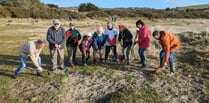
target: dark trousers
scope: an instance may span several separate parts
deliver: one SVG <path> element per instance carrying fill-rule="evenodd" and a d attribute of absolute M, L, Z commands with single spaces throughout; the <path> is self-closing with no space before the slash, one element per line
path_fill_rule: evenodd
<path fill-rule="evenodd" d="M 105 60 L 107 60 L 109 54 L 111 49 L 112 49 L 114 57 L 114 59 L 118 60 L 117 59 L 117 51 L 116 46 L 106 46 L 105 49 Z"/>

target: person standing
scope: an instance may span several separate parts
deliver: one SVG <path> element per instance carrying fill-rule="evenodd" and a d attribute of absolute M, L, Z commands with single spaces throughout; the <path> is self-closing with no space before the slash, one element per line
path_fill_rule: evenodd
<path fill-rule="evenodd" d="M 57 53 L 58 53 L 60 58 L 59 59 L 59 63 L 58 63 L 61 69 L 64 69 L 64 45 L 66 38 L 65 34 L 65 30 L 61 25 L 59 20 L 58 19 L 54 19 L 53 22 L 53 26 L 52 26 L 48 29 L 47 36 L 47 41 L 49 42 L 49 46 L 50 52 L 51 60 L 53 67 L 52 65 L 52 70 L 54 70 L 58 67 L 57 64 Z"/>
<path fill-rule="evenodd" d="M 139 48 L 138 52 L 141 59 L 141 64 L 142 64 L 141 68 L 146 68 L 146 59 L 144 55 L 145 50 L 150 47 L 150 35 L 149 30 L 147 25 L 145 25 L 145 24 L 142 20 L 138 20 L 136 23 L 136 27 L 139 29 L 135 32 L 138 32 L 136 33 L 138 36 L 138 40 L 137 40 L 133 43 L 135 44 L 137 43 L 139 47 Z"/>
<path fill-rule="evenodd" d="M 114 57 L 113 60 L 114 61 L 116 62 L 117 60 L 117 50 L 116 46 L 117 34 L 117 30 L 113 28 L 113 23 L 111 22 L 107 22 L 107 27 L 104 32 L 105 36 L 106 34 L 105 50 L 105 62 L 106 62 L 111 49 L 112 49 Z"/>
<path fill-rule="evenodd" d="M 87 66 L 87 62 L 90 57 L 90 49 L 93 41 L 92 36 L 93 35 L 89 32 L 85 35 L 84 35 L 83 39 L 80 44 L 79 47 L 80 50 L 82 54 L 82 62 L 84 66 Z"/>
<path fill-rule="evenodd" d="M 157 41 L 158 39 L 162 47 L 162 49 L 160 53 L 160 67 L 166 67 L 169 60 L 170 64 L 170 72 L 172 76 L 175 72 L 175 68 L 174 55 L 176 54 L 176 50 L 179 49 L 180 45 L 180 43 L 178 39 L 168 32 L 166 31 L 154 31 L 152 35 L 153 35 L 153 36 Z"/>
<path fill-rule="evenodd" d="M 127 64 L 130 65 L 130 52 L 132 44 L 132 39 L 133 37 L 131 33 L 125 26 L 126 25 L 120 24 L 119 27 L 119 32 L 120 30 L 118 40 L 120 43 L 122 47 L 122 50 L 123 56 L 125 59 L 126 62 L 127 60 Z"/>
<path fill-rule="evenodd" d="M 95 65 L 97 62 L 98 62 L 96 58 L 96 56 L 99 52 L 99 58 L 100 56 L 99 60 L 100 58 L 100 62 L 102 62 L 102 50 L 104 47 L 104 45 L 106 41 L 106 37 L 103 32 L 103 28 L 101 27 L 99 27 L 93 35 L 92 39 L 93 37 L 93 59 L 94 57 L 93 61 Z"/>
<path fill-rule="evenodd" d="M 18 74 L 20 74 L 22 70 L 26 67 L 26 61 L 28 57 L 29 56 L 34 65 L 35 65 L 37 74 L 39 76 L 44 77 L 44 75 L 42 73 L 41 61 L 41 57 L 39 56 L 41 52 L 41 50 L 45 47 L 46 41 L 43 39 L 40 39 L 36 40 L 28 41 L 21 45 L 20 50 L 20 56 L 19 54 L 20 61 L 20 65 L 15 72 L 15 74 L 13 78 L 17 78 Z"/>
<path fill-rule="evenodd" d="M 81 35 L 79 31 L 75 28 L 75 24 L 72 22 L 69 23 L 70 29 L 66 31 L 66 42 L 68 54 L 68 59 L 69 65 L 73 67 L 76 63 L 77 65 L 76 58 L 76 54 L 77 50 L 78 42 L 81 38 Z"/>

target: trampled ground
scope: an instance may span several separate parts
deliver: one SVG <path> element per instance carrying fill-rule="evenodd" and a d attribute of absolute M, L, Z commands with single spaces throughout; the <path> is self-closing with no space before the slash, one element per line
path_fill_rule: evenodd
<path fill-rule="evenodd" d="M 151 33 L 154 29 L 166 30 L 176 35 L 181 42 L 181 49 L 178 51 L 176 56 L 177 72 L 175 76 L 170 76 L 168 70 L 164 70 L 161 74 L 151 74 L 149 73 L 159 66 L 159 59 L 158 57 L 160 48 L 157 42 L 152 39 L 151 42 L 151 46 L 145 53 L 147 58 L 148 66 L 145 70 L 138 69 L 140 68 L 139 59 L 132 62 L 131 66 L 127 66 L 120 62 L 116 63 L 110 61 L 96 65 L 92 64 L 92 57 L 88 67 L 81 66 L 81 62 L 75 67 L 72 68 L 66 67 L 71 70 L 69 75 L 63 74 L 61 70 L 58 70 L 59 75 L 52 72 L 44 71 L 46 78 L 41 78 L 36 76 L 31 62 L 29 59 L 27 67 L 17 79 L 12 79 L 11 77 L 14 71 L 19 65 L 19 60 L 18 56 L 19 46 L 25 41 L 46 36 L 47 29 L 51 24 L 51 20 L 18 19 L 0 19 L 0 41 L 1 45 L 0 54 L 0 102 L 5 103 L 15 103 L 17 102 L 22 103 L 41 102 L 46 103 L 50 102 L 57 103 L 57 102 L 64 103 L 93 103 L 91 102 L 100 103 L 161 103 L 165 102 L 174 103 L 207 103 L 209 99 L 209 50 L 209 20 L 203 19 L 171 19 L 149 20 L 145 19 L 145 23 L 149 25 Z M 78 21 L 74 21 L 81 33 L 84 34 L 87 32 L 93 32 L 100 26 L 105 27 L 105 23 L 109 18 L 105 18 L 100 20 L 95 20 L 87 19 Z M 115 24 L 116 29 L 118 24 L 122 23 L 126 25 L 135 36 L 135 22 L 137 18 L 133 19 L 124 18 L 118 20 Z M 43 65 L 46 69 L 50 67 L 50 60 L 48 47 L 45 47 L 41 54 Z M 61 20 L 65 28 L 68 28 L 68 20 Z M 80 52 L 78 52 L 77 61 L 81 61 L 81 57 Z M 137 47 L 135 47 L 135 53 L 134 57 L 138 58 Z M 121 49 L 118 44 L 118 54 L 121 55 Z M 67 56 L 67 52 L 65 52 L 66 58 Z"/>

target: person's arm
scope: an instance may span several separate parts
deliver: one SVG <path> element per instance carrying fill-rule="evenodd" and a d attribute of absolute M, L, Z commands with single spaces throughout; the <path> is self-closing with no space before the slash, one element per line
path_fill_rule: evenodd
<path fill-rule="evenodd" d="M 96 51 L 98 50 L 97 39 L 97 37 L 95 35 L 93 38 L 93 46 L 95 47 Z M 98 34 L 93 34 L 96 35 Z"/>
<path fill-rule="evenodd" d="M 49 43 L 54 45 L 57 44 L 52 38 L 52 31 L 51 33 L 49 28 L 48 30 L 47 35 L 47 40 Z"/>
<path fill-rule="evenodd" d="M 121 37 L 122 33 L 123 32 L 119 32 L 119 34 L 118 41 L 121 42 L 122 36 Z"/>
<path fill-rule="evenodd" d="M 81 38 L 81 35 L 79 31 L 77 29 L 78 36 L 78 40 L 82 39 Z"/>
<path fill-rule="evenodd" d="M 60 44 L 63 45 L 64 45 L 64 44 L 66 40 L 65 29 L 64 28 L 60 28 L 62 29 L 62 40 Z"/>
<path fill-rule="evenodd" d="M 65 32 L 66 36 L 66 40 L 68 40 L 70 38 L 71 34 L 69 30 L 68 30 Z"/>
<path fill-rule="evenodd" d="M 35 55 L 36 47 L 36 46 L 32 44 L 29 46 L 29 52 L 31 53 L 29 53 L 31 60 L 35 66 L 35 67 L 40 68 L 40 66 L 38 62 L 38 58 L 41 51 L 41 50 L 36 54 Z"/>

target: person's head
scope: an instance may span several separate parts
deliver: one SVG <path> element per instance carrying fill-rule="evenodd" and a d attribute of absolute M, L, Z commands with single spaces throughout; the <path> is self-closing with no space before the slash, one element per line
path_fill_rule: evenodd
<path fill-rule="evenodd" d="M 36 45 L 37 43 L 36 47 L 38 48 L 42 48 L 45 47 L 46 43 L 46 40 L 44 39 L 38 39 Z"/>
<path fill-rule="evenodd" d="M 143 21 L 139 19 L 136 23 L 136 27 L 139 29 L 143 29 L 141 28 L 145 25 Z"/>
<path fill-rule="evenodd" d="M 60 27 L 60 23 L 59 19 L 54 19 L 53 22 L 54 27 L 57 31 Z"/>
<path fill-rule="evenodd" d="M 90 40 L 92 36 L 93 35 L 89 32 L 88 31 L 86 35 L 85 35 L 87 38 L 87 40 Z"/>
<path fill-rule="evenodd" d="M 75 28 L 75 24 L 72 22 L 69 23 L 70 29 L 74 29 Z"/>
<path fill-rule="evenodd" d="M 104 31 L 102 27 L 99 27 L 96 32 L 97 32 L 98 35 L 101 35 L 103 32 Z"/>
<path fill-rule="evenodd" d="M 122 31 L 124 30 L 125 26 L 126 25 L 120 24 L 119 26 L 119 30 Z"/>
<path fill-rule="evenodd" d="M 107 23 L 107 27 L 108 29 L 112 29 L 113 27 L 113 23 L 109 21 Z"/>
<path fill-rule="evenodd" d="M 159 31 L 158 32 L 157 30 L 153 32 L 152 35 L 156 40 L 160 40 L 161 35 Z"/>

